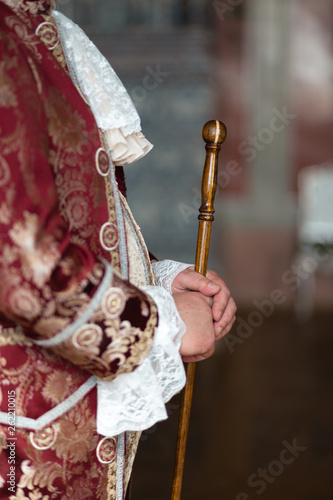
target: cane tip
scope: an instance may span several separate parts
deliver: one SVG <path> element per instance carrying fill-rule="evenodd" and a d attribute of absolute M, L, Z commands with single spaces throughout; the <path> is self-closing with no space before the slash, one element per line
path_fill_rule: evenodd
<path fill-rule="evenodd" d="M 227 134 L 227 130 L 225 124 L 218 120 L 209 120 L 204 126 L 202 132 L 202 136 L 204 141 L 208 144 L 222 144 L 225 140 Z"/>

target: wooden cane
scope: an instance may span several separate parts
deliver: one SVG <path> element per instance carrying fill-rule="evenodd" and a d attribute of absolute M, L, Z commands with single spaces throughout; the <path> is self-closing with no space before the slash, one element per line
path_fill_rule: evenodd
<path fill-rule="evenodd" d="M 202 203 L 199 209 L 199 222 L 195 264 L 195 271 L 206 276 L 212 222 L 214 219 L 214 201 L 217 183 L 218 159 L 218 154 L 226 137 L 226 128 L 224 124 L 217 120 L 210 120 L 203 126 L 202 136 L 205 142 L 206 155 L 201 186 Z M 186 376 L 187 380 L 186 385 L 183 391 L 180 413 L 176 454 L 173 482 L 172 495 L 171 500 L 181 500 L 182 481 L 184 468 L 186 447 L 188 434 L 193 391 L 195 368 L 195 363 L 186 363 Z"/>

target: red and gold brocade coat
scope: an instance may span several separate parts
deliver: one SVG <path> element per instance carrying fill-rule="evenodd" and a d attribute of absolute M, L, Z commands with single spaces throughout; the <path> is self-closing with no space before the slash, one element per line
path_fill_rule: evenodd
<path fill-rule="evenodd" d="M 14 0 L 14 11 L 0 0 L 0 307 L 1 321 L 0 344 L 0 499 L 115 499 L 116 465 L 116 439 L 99 436 L 96 431 L 96 398 L 95 377 L 110 380 L 122 373 L 130 372 L 140 365 L 150 349 L 158 318 L 154 302 L 132 284 L 130 265 L 134 262 L 130 232 L 125 229 L 132 217 L 115 181 L 116 173 L 111 165 L 91 110 L 69 76 L 55 24 L 49 15 L 49 1 Z M 9 445 L 15 440 L 15 488 L 11 483 L 13 450 Z M 15 427 L 10 417 L 15 411 Z M 129 463 L 133 458 L 129 453 L 126 459 Z"/>

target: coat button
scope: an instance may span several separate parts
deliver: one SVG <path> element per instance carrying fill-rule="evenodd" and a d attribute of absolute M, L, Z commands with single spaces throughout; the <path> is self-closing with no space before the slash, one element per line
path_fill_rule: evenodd
<path fill-rule="evenodd" d="M 46 46 L 49 50 L 54 50 L 58 44 L 59 42 L 58 32 L 56 27 L 53 23 L 49 22 L 45 21 L 47 22 L 42 22 L 37 28 L 35 32 L 35 33 L 41 40 Z"/>
<path fill-rule="evenodd" d="M 104 223 L 100 230 L 100 241 L 103 248 L 108 251 L 114 250 L 118 245 L 119 243 L 119 239 L 118 230 L 116 225 L 110 222 Z"/>
<path fill-rule="evenodd" d="M 52 425 L 39 430 L 40 431 L 30 432 L 30 440 L 32 444 L 36 449 L 43 450 L 50 449 L 56 440 L 57 434 L 57 430 L 56 426 Z"/>
<path fill-rule="evenodd" d="M 101 439 L 98 445 L 96 450 L 96 454 L 98 459 L 101 463 L 108 464 L 114 461 L 115 457 L 116 459 L 117 447 L 116 440 L 113 438 L 107 437 L 103 437 L 105 438 Z"/>
<path fill-rule="evenodd" d="M 99 174 L 104 177 L 108 175 L 110 170 L 110 161 L 107 153 L 103 148 L 99 148 L 96 152 L 95 158 L 95 162 L 96 168 Z"/>

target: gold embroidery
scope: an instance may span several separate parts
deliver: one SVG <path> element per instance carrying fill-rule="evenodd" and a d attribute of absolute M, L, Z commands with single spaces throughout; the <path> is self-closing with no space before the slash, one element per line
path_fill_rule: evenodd
<path fill-rule="evenodd" d="M 53 425 L 43 428 L 42 430 L 34 432 L 30 432 L 30 440 L 33 446 L 37 449 L 41 450 L 45 450 L 51 448 L 55 442 L 57 437 L 57 425 Z"/>
<path fill-rule="evenodd" d="M 55 370 L 48 374 L 41 392 L 45 400 L 53 404 L 58 404 L 65 400 L 70 394 L 72 390 L 73 382 L 73 377 L 65 371 L 59 370 Z"/>
<path fill-rule="evenodd" d="M 96 152 L 95 158 L 95 162 L 96 168 L 99 174 L 103 177 L 104 177 L 108 175 L 110 170 L 110 160 L 104 148 L 99 148 Z"/>
<path fill-rule="evenodd" d="M 45 22 L 40 23 L 35 31 L 36 34 L 46 46 L 50 51 L 54 50 L 59 43 L 59 39 L 58 32 L 56 27 L 52 22 L 48 21 L 43 21 Z"/>
<path fill-rule="evenodd" d="M 15 108 L 15 119 L 9 134 L 1 136 L 0 140 L 13 155 L 20 155 L 20 174 L 32 200 L 44 207 L 43 201 L 59 199 L 59 211 L 70 227 L 70 243 L 78 243 L 91 250 L 96 255 L 108 255 L 101 248 L 96 220 L 105 222 L 112 230 L 106 240 L 112 266 L 116 271 L 120 269 L 119 247 L 111 249 L 118 238 L 114 194 L 109 176 L 101 178 L 94 164 L 94 156 L 101 144 L 91 116 L 79 106 L 83 104 L 74 89 L 73 106 L 69 105 L 67 96 L 45 79 L 42 67 L 44 60 L 55 73 L 55 78 L 67 77 L 54 58 L 65 68 L 65 59 L 49 16 L 44 16 L 35 36 L 36 21 L 23 10 L 19 19 L 10 15 L 6 21 L 19 34 L 29 53 L 28 62 L 34 79 L 26 77 L 29 91 L 28 116 L 34 113 L 37 128 L 44 127 L 45 131 L 36 136 L 41 156 L 53 167 L 56 193 L 50 185 L 41 194 L 37 187 L 39 171 L 34 166 L 22 140 L 29 130 L 23 127 L 26 120 L 23 110 L 18 109 L 14 91 L 23 79 L 3 80 L 0 73 L 0 105 Z M 19 330 L 7 329 L 1 333 L 0 379 L 2 388 L 13 387 L 16 392 L 17 415 L 35 417 L 35 413 L 46 411 L 63 401 L 86 380 L 88 370 L 100 377 L 112 379 L 118 374 L 133 370 L 141 363 L 150 348 L 157 321 L 157 312 L 153 302 L 115 274 L 115 280 L 109 285 L 119 291 L 103 303 L 109 317 L 105 317 L 102 308 L 98 309 L 89 323 L 80 328 L 69 341 L 62 344 L 53 352 L 36 348 Z M 63 258 L 57 253 L 58 243 L 63 241 L 68 226 L 60 225 L 49 230 L 53 237 L 43 235 L 35 214 L 28 212 L 18 219 L 13 218 L 17 193 L 5 155 L 0 161 L 0 183 L 6 188 L 0 209 L 0 222 L 10 228 L 10 239 L 0 241 L 1 267 L 7 270 L 0 277 L 2 288 L 0 292 L 8 297 L 14 321 L 20 320 L 28 327 L 27 332 L 39 333 L 43 338 L 51 338 L 75 320 L 84 311 L 103 275 L 103 266 L 97 265 L 90 276 L 77 283 L 81 262 L 70 255 Z M 34 433 L 30 443 L 26 431 L 19 432 L 22 441 L 26 440 L 26 459 L 20 465 L 22 475 L 16 491 L 17 498 L 46 500 L 54 496 L 66 498 L 106 498 L 106 480 L 109 484 L 109 498 L 114 498 L 116 471 L 116 458 L 109 466 L 98 463 L 95 451 L 99 440 L 95 427 L 95 401 L 93 392 L 55 423 L 55 427 Z M 55 292 L 48 283 L 55 268 L 66 280 L 66 286 Z M 108 172 L 106 159 L 103 155 L 99 166 L 100 172 Z M 15 54 L 7 61 L 18 68 L 18 59 Z M 112 456 L 112 448 L 102 449 L 103 456 Z M 134 305 L 129 312 L 126 307 L 130 298 Z M 105 210 L 105 194 L 109 206 Z M 50 50 L 46 52 L 40 41 Z M 33 2 L 41 6 L 45 2 Z M 103 475 L 107 469 L 110 476 Z M 22 0 L 20 4 L 30 5 Z"/>
<path fill-rule="evenodd" d="M 87 462 L 89 454 L 95 452 L 98 440 L 96 433 L 95 422 L 95 416 L 89 408 L 86 399 L 72 409 L 57 422 L 58 426 L 58 434 L 55 442 L 52 447 L 58 457 L 62 459 L 73 463 L 78 462 Z"/>
<path fill-rule="evenodd" d="M 97 356 L 99 355 L 100 351 L 98 347 L 101 342 L 103 338 L 103 333 L 101 327 L 97 325 L 93 324 L 87 324 L 89 325 L 84 325 L 77 330 L 75 332 L 72 339 L 72 342 L 75 348 L 80 349 L 87 349 L 87 354 L 92 353 Z"/>
<path fill-rule="evenodd" d="M 105 438 L 101 439 L 97 446 L 96 453 L 98 459 L 101 463 L 108 464 L 112 462 L 116 459 L 117 451 L 117 443 L 115 438 L 103 437 Z"/>
<path fill-rule="evenodd" d="M 27 337 L 23 332 L 21 327 L 17 327 L 13 328 L 12 327 L 4 328 L 0 325 L 0 346 L 12 345 L 25 346 L 32 346 L 33 344 L 32 340 Z"/>
<path fill-rule="evenodd" d="M 104 295 L 102 299 L 101 306 L 103 312 L 106 318 L 114 319 L 120 316 L 125 308 L 126 302 L 126 298 L 123 291 L 117 287 L 113 287 L 108 290 Z"/>
<path fill-rule="evenodd" d="M 44 21 L 36 28 L 36 35 L 40 37 L 41 40 L 45 45 L 54 57 L 55 59 L 66 72 L 68 74 L 67 64 L 62 48 L 55 20 L 51 16 L 43 14 Z"/>
<path fill-rule="evenodd" d="M 115 459 L 108 467 L 108 477 L 107 490 L 108 494 L 107 499 L 110 500 L 115 500 L 116 488 L 116 478 L 117 462 Z"/>
<path fill-rule="evenodd" d="M 100 242 L 102 246 L 105 250 L 110 251 L 114 250 L 118 247 L 119 243 L 119 240 L 118 229 L 115 223 L 107 222 L 101 227 L 100 234 Z"/>

